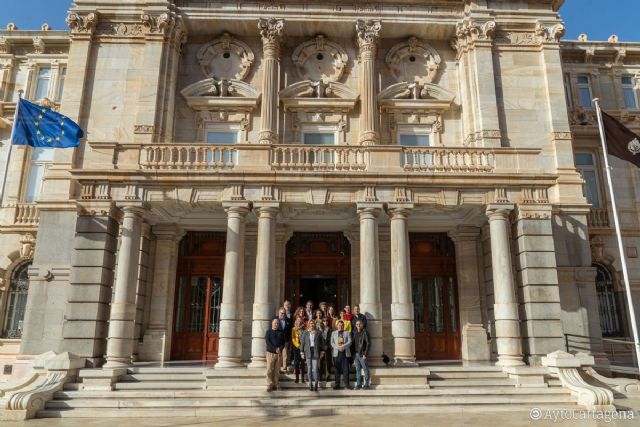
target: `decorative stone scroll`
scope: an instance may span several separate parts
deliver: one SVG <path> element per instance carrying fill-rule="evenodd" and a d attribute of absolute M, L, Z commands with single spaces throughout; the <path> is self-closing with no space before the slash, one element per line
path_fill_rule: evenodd
<path fill-rule="evenodd" d="M 466 19 L 462 22 L 457 24 L 456 31 L 456 37 L 451 42 L 451 47 L 457 52 L 458 56 L 464 51 L 470 47 L 474 46 L 476 42 L 490 42 L 493 40 L 496 29 L 496 22 L 492 20 L 482 22 L 469 19 Z"/>
<path fill-rule="evenodd" d="M 295 50 L 292 56 L 293 63 L 295 64 L 298 74 L 302 79 L 316 81 L 321 81 L 325 83 L 339 81 L 342 76 L 348 61 L 348 57 L 343 47 L 333 42 L 326 39 L 324 35 L 317 35 L 314 39 L 306 42 L 298 46 Z"/>
<path fill-rule="evenodd" d="M 249 84 L 239 80 L 222 80 L 218 81 L 212 78 L 208 78 L 192 84 L 186 87 L 181 91 L 181 95 L 186 99 L 188 105 L 195 110 L 213 110 L 217 111 L 221 110 L 234 111 L 252 111 L 258 104 L 260 97 L 259 92 Z"/>
<path fill-rule="evenodd" d="M 217 80 L 227 79 L 244 80 L 249 72 L 251 67 L 254 62 L 254 53 L 248 45 L 234 38 L 229 33 L 225 33 L 218 38 L 204 45 L 197 53 L 197 59 L 201 67 L 203 74 L 208 78 L 214 78 Z"/>
<path fill-rule="evenodd" d="M 395 45 L 388 53 L 385 60 L 392 74 L 397 81 L 412 82 L 429 83 L 433 82 L 436 78 L 441 65 L 441 58 L 437 51 L 427 43 L 412 36 L 405 42 Z"/>
<path fill-rule="evenodd" d="M 80 15 L 74 12 L 70 12 L 65 21 L 70 28 L 73 33 L 84 33 L 89 34 L 93 33 L 95 29 L 98 22 L 98 15 L 96 12 L 92 12 L 85 15 Z"/>
<path fill-rule="evenodd" d="M 174 13 L 163 13 L 158 15 L 154 15 L 147 13 L 143 13 L 140 18 L 143 26 L 147 34 L 165 34 L 169 33 L 176 23 L 176 18 Z"/>
<path fill-rule="evenodd" d="M 538 21 L 535 28 L 535 32 L 541 42 L 558 42 L 565 33 L 565 26 L 561 23 L 552 23 L 550 24 Z"/>

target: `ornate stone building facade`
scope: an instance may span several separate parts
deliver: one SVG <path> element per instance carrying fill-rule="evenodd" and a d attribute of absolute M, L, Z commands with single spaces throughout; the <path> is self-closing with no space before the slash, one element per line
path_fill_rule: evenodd
<path fill-rule="evenodd" d="M 2 166 L 7 160 L 10 124 L 20 90 L 27 99 L 49 102 L 87 131 L 80 148 L 53 151 L 13 148 L 0 211 L 0 304 L 3 353 L 24 355 L 68 351 L 86 359 L 87 366 L 126 367 L 134 361 L 215 360 L 218 367 L 264 366 L 264 331 L 281 301 L 325 300 L 337 306 L 358 304 L 369 319 L 373 364 L 386 355 L 398 364 L 413 364 L 418 360 L 494 361 L 503 366 L 536 365 L 544 355 L 566 347 L 570 336 L 603 361 L 607 357 L 601 337 L 628 334 L 615 243 L 601 171 L 601 153 L 590 98 L 597 96 L 632 129 L 639 129 L 640 44 L 611 39 L 607 42 L 561 41 L 565 29 L 558 15 L 562 0 L 490 1 L 390 1 L 339 3 L 288 1 L 235 2 L 187 0 L 127 1 L 76 1 L 67 18 L 69 30 L 22 31 L 10 26 L 0 33 L 0 111 L 5 128 L 0 129 Z M 628 258 L 636 258 L 640 240 L 640 194 L 637 169 L 615 161 L 615 174 Z M 640 263 L 630 262 L 635 300 L 639 300 Z"/>

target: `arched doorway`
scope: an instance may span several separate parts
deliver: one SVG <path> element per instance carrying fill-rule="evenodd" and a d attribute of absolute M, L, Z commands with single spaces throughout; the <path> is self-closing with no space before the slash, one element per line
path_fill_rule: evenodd
<path fill-rule="evenodd" d="M 3 338 L 7 338 L 14 339 L 22 337 L 23 327 L 29 287 L 28 269 L 33 262 L 29 261 L 18 265 L 14 270 L 11 276 L 9 292 L 7 300 L 7 309 L 5 315 L 4 323 Z"/>
<path fill-rule="evenodd" d="M 454 245 L 450 238 L 444 233 L 410 233 L 410 253 L 411 259 L 412 293 L 414 308 L 414 319 L 416 356 L 417 360 L 444 360 L 459 359 L 461 350 L 460 343 L 460 333 Z"/>
<path fill-rule="evenodd" d="M 220 307 L 222 300 L 226 234 L 222 232 L 189 232 L 182 240 L 180 244 L 177 270 L 171 355 L 172 360 L 217 360 L 220 319 Z"/>
<path fill-rule="evenodd" d="M 596 289 L 598 304 L 598 308 L 600 319 L 601 330 L 604 337 L 611 337 L 622 336 L 623 332 L 618 299 L 616 294 L 612 275 L 607 267 L 598 263 L 593 263 L 592 266 L 596 268 Z"/>
<path fill-rule="evenodd" d="M 316 307 L 323 301 L 335 306 L 337 310 L 350 303 L 350 244 L 342 232 L 314 233 L 296 232 L 288 242 L 286 248 L 286 260 L 285 297 L 291 301 L 294 308 L 299 305 L 303 307 L 307 300 L 313 301 Z"/>

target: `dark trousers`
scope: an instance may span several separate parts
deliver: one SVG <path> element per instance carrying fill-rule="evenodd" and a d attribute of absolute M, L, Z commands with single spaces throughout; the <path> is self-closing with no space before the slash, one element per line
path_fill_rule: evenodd
<path fill-rule="evenodd" d="M 346 356 L 345 352 L 338 352 L 338 356 L 334 358 L 334 367 L 335 381 L 334 386 L 339 387 L 341 383 L 340 382 L 340 376 L 342 376 L 346 386 L 349 387 L 349 369 L 348 360 Z"/>
<path fill-rule="evenodd" d="M 300 349 L 299 349 L 294 346 L 292 346 L 293 350 L 293 366 L 296 377 L 297 378 L 302 375 L 302 379 L 304 383 L 304 371 L 305 363 L 302 359 L 301 357 L 301 353 Z"/>

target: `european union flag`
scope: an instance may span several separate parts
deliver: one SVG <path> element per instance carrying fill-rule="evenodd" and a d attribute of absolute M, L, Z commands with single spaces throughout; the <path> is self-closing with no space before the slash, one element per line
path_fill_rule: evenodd
<path fill-rule="evenodd" d="M 37 105 L 20 98 L 17 107 L 12 135 L 12 144 L 19 145 L 29 145 L 34 147 L 49 148 L 60 148 L 77 147 L 81 138 L 85 135 L 79 125 L 66 117 L 48 108 Z"/>

